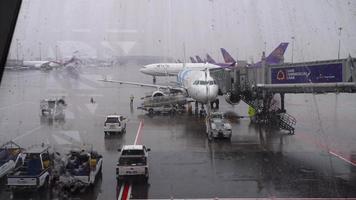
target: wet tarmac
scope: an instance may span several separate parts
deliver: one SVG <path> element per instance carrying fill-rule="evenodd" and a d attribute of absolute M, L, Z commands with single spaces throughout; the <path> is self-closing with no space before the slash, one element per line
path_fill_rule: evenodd
<path fill-rule="evenodd" d="M 186 114 L 176 115 L 161 115 L 150 117 L 143 111 L 135 109 L 140 103 L 139 97 L 151 89 L 96 81 L 106 77 L 120 80 L 152 82 L 151 78 L 138 72 L 139 66 L 132 65 L 116 67 L 83 67 L 76 69 L 64 69 L 47 72 L 37 71 L 5 71 L 0 89 L 0 144 L 13 140 L 25 148 L 43 143 L 49 144 L 57 151 L 64 151 L 64 147 L 79 146 L 89 146 L 102 154 L 104 158 L 102 175 L 93 187 L 89 188 L 85 193 L 72 195 L 73 198 L 86 199 L 116 199 L 119 191 L 115 177 L 115 167 L 118 156 L 117 149 L 124 144 L 133 144 L 139 124 L 143 120 L 140 142 L 151 148 L 149 161 L 150 171 L 148 184 L 137 180 L 132 183 L 131 198 L 244 198 L 248 197 L 261 198 L 289 197 L 293 198 L 332 197 L 356 197 L 356 94 L 295 94 L 286 96 L 286 110 L 297 119 L 295 135 L 289 135 L 285 132 L 256 126 L 247 118 L 232 120 L 233 134 L 231 141 L 208 141 L 205 132 L 204 119 Z M 65 96 L 68 106 L 65 112 L 65 120 L 50 123 L 45 119 L 40 118 L 39 103 L 41 99 L 55 96 Z M 127 134 L 104 137 L 103 126 L 105 115 L 118 113 L 128 117 Z M 11 194 L 2 180 L 0 192 L 0 199 L 58 199 L 58 191 L 52 190 L 15 194 Z M 247 105 L 243 103 L 233 107 L 220 97 L 220 111 L 236 113 L 241 116 L 247 116 Z M 133 109 L 130 106 L 129 99 L 131 94 L 135 96 Z M 171 78 L 157 78 L 161 83 L 175 79 Z M 89 103 L 92 96 L 96 103 Z"/>

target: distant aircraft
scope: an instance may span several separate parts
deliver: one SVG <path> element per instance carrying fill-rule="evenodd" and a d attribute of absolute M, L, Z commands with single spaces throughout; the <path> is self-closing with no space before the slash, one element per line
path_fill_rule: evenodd
<path fill-rule="evenodd" d="M 204 63 L 204 62 L 199 56 L 195 56 L 197 61 L 197 63 Z"/>
<path fill-rule="evenodd" d="M 56 61 L 23 61 L 23 66 L 35 69 L 47 70 L 51 70 L 51 69 L 63 67 L 71 63 L 73 63 L 79 61 L 74 55 L 72 58 L 64 62 Z"/>
<path fill-rule="evenodd" d="M 216 63 L 214 59 L 208 54 L 206 54 L 207 59 L 206 59 L 208 63 L 216 64 L 214 63 Z"/>
<path fill-rule="evenodd" d="M 192 57 L 190 57 L 191 63 L 197 63 L 197 61 Z"/>
<path fill-rule="evenodd" d="M 236 61 L 224 48 L 220 48 L 223 58 L 226 64 L 227 63 L 236 63 Z"/>
<path fill-rule="evenodd" d="M 287 48 L 289 43 L 283 42 L 282 41 L 266 58 L 266 64 L 277 64 L 282 62 L 283 60 L 284 54 Z M 226 49 L 222 48 L 221 47 L 221 52 L 224 59 L 225 63 L 236 63 L 236 60 L 228 53 Z M 262 64 L 261 60 L 260 62 L 254 64 L 250 64 L 249 66 L 254 67 L 260 67 Z"/>
<path fill-rule="evenodd" d="M 289 43 L 285 42 L 281 43 L 280 43 L 278 47 L 273 50 L 266 58 L 266 64 L 278 64 L 282 62 L 283 62 L 284 58 L 284 54 L 287 48 Z M 262 65 L 262 61 L 258 61 L 260 62 L 251 65 L 251 66 L 256 67 L 261 67 Z"/>
<path fill-rule="evenodd" d="M 207 62 L 210 63 L 220 66 L 222 68 L 230 69 L 236 67 L 236 62 L 226 63 L 217 63 L 208 53 L 207 56 Z"/>
<path fill-rule="evenodd" d="M 185 69 L 196 70 L 202 70 L 206 68 L 211 69 L 216 68 L 220 68 L 220 66 L 208 63 L 157 63 L 155 64 L 151 64 L 143 66 L 140 70 L 140 72 L 149 75 L 153 76 L 155 80 L 156 75 L 157 76 L 176 76 L 180 73 L 179 72 Z"/>

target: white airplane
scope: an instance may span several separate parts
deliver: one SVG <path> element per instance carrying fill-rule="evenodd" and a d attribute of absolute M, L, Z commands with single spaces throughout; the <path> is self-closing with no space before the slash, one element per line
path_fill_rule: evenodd
<path fill-rule="evenodd" d="M 196 70 L 212 69 L 217 68 L 221 68 L 220 66 L 208 63 L 157 63 L 155 64 L 151 64 L 144 66 L 140 69 L 140 72 L 149 75 L 153 76 L 153 82 L 155 82 L 156 76 L 177 76 L 181 71 L 185 69 Z"/>
<path fill-rule="evenodd" d="M 50 62 L 51 61 L 23 61 L 23 66 L 28 67 L 39 68 L 43 65 Z"/>
<path fill-rule="evenodd" d="M 208 68 L 204 70 L 200 70 L 184 69 L 179 72 L 177 78 L 177 85 L 174 86 L 164 85 L 148 84 L 144 83 L 132 82 L 109 80 L 101 80 L 107 82 L 111 82 L 115 83 L 126 84 L 155 88 L 159 91 L 153 92 L 153 94 L 164 94 L 162 90 L 168 90 L 172 92 L 181 92 L 187 96 L 200 103 L 204 104 L 208 104 L 211 102 L 215 101 L 218 94 L 218 86 L 214 78 L 210 76 L 210 72 Z M 178 62 L 173 64 L 179 64 Z"/>
<path fill-rule="evenodd" d="M 50 70 L 56 68 L 62 67 L 67 65 L 70 63 L 78 61 L 76 60 L 78 59 L 73 56 L 72 58 L 64 62 L 56 61 L 23 61 L 23 66 L 26 67 L 37 69 Z"/>

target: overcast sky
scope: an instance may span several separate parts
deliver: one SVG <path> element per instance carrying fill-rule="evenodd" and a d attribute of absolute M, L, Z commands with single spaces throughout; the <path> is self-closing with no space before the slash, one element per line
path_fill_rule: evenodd
<path fill-rule="evenodd" d="M 226 48 L 233 56 L 243 60 L 260 60 L 261 52 L 266 48 L 267 54 L 281 42 L 291 42 L 285 55 L 285 61 L 290 61 L 292 52 L 291 37 L 295 36 L 294 49 L 294 61 L 307 61 L 337 58 L 338 42 L 341 38 L 341 57 L 345 57 L 349 54 L 356 57 L 356 1 L 338 0 L 99 0 L 24 0 L 22 6 L 11 49 L 11 56 L 16 58 L 16 46 L 19 46 L 20 58 L 23 53 L 26 60 L 39 58 L 40 47 L 42 58 L 55 56 L 55 50 L 57 45 L 59 57 L 69 57 L 74 52 L 78 50 L 83 57 L 91 57 L 108 58 L 113 56 L 132 55 L 144 55 L 167 56 L 183 59 L 184 55 L 184 43 L 187 56 L 211 54 L 216 60 L 221 60 L 220 47 Z M 342 27 L 340 38 L 338 27 Z"/>

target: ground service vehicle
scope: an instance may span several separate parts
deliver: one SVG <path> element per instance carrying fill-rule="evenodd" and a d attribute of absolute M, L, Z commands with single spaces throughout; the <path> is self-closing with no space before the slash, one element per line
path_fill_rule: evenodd
<path fill-rule="evenodd" d="M 6 175 L 6 174 L 19 167 L 23 164 L 23 149 L 18 145 L 12 141 L 11 141 L 4 144 L 0 147 L 0 178 L 1 178 Z"/>
<path fill-rule="evenodd" d="M 106 118 L 104 125 L 104 132 L 107 136 L 108 135 L 111 133 L 120 133 L 118 132 L 125 133 L 126 131 L 126 127 L 127 119 L 124 117 L 123 116 L 114 114 L 115 115 L 108 115 Z"/>
<path fill-rule="evenodd" d="M 64 110 L 67 105 L 64 100 L 64 98 L 53 98 L 51 99 L 44 99 L 40 101 L 40 107 L 41 117 L 46 117 L 49 119 L 63 119 L 64 117 Z"/>
<path fill-rule="evenodd" d="M 208 119 L 207 122 L 206 127 L 207 125 L 207 134 L 214 138 L 224 138 L 231 139 L 232 133 L 232 128 L 230 123 L 228 123 L 224 117 L 223 113 L 217 112 L 213 112 Z M 209 134 L 209 129 L 208 126 L 210 126 L 210 133 Z"/>
<path fill-rule="evenodd" d="M 49 152 L 49 147 L 40 146 L 38 147 L 34 147 L 24 152 L 25 157 L 24 158 L 24 164 L 18 168 L 8 175 L 7 180 L 7 184 L 12 190 L 25 189 L 37 189 L 41 187 L 48 187 L 52 179 L 51 174 L 51 170 L 53 166 L 53 162 L 51 156 Z"/>
<path fill-rule="evenodd" d="M 142 176 L 147 180 L 149 176 L 148 168 L 149 168 L 147 161 L 148 157 L 148 151 L 150 151 L 150 149 L 145 147 L 144 145 L 126 145 L 121 149 L 119 149 L 120 153 L 120 154 L 117 165 L 116 172 L 117 179 L 118 181 L 126 177 L 138 176 Z"/>
<path fill-rule="evenodd" d="M 62 189 L 67 189 L 71 191 L 69 192 L 74 192 L 79 189 L 79 190 L 83 191 L 89 186 L 95 183 L 96 179 L 101 172 L 103 159 L 101 155 L 94 151 L 76 150 L 72 150 L 68 155 L 66 161 L 65 168 L 65 172 L 61 175 L 60 175 L 58 184 L 60 185 Z"/>

